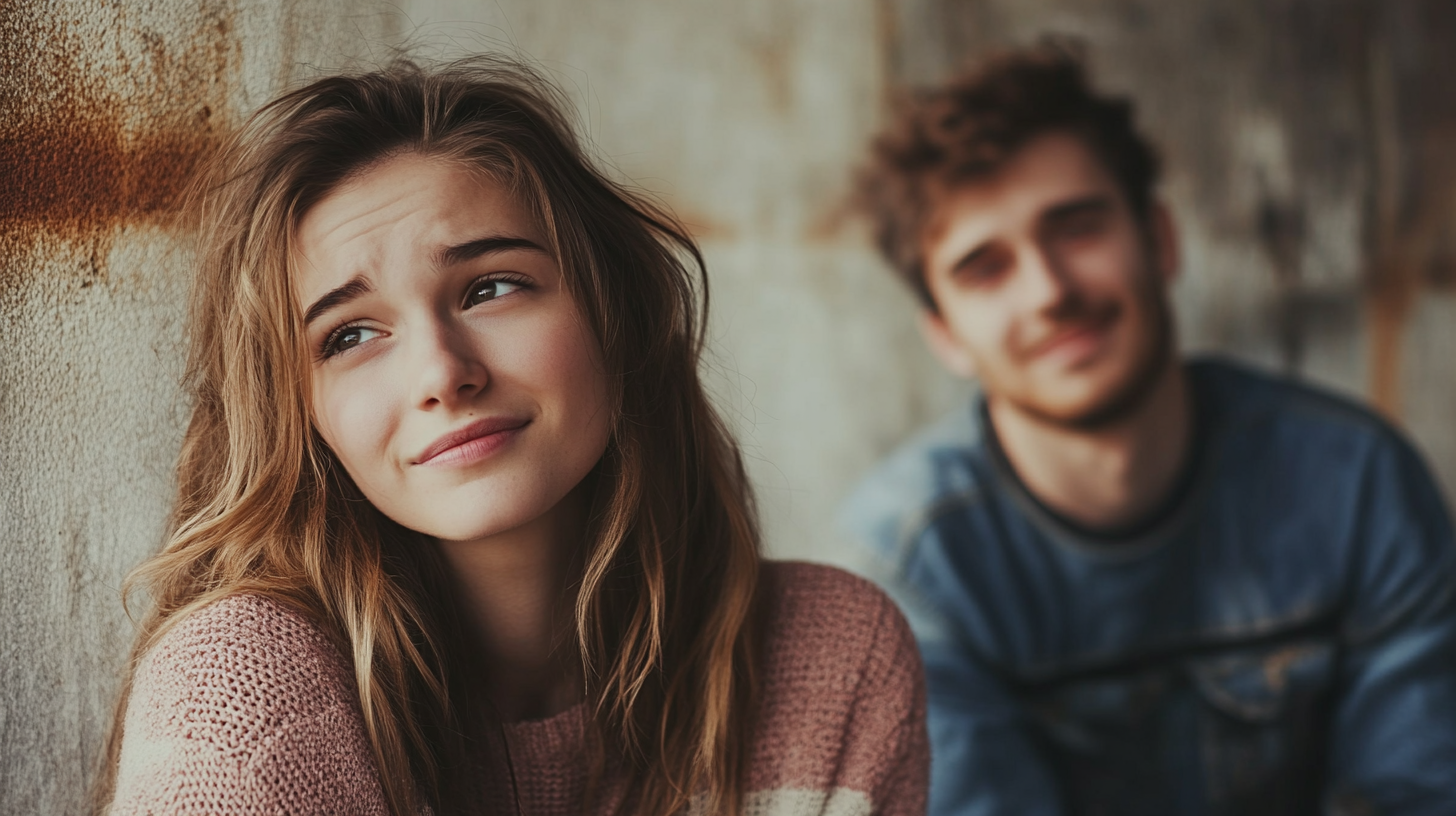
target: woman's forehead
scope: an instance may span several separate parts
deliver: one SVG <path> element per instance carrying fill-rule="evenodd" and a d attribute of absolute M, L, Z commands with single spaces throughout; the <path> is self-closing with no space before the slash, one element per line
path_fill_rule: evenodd
<path fill-rule="evenodd" d="M 296 285 L 308 290 L 397 263 L 439 263 L 449 249 L 489 236 L 515 237 L 543 247 L 547 244 L 535 217 L 507 185 L 488 174 L 457 161 L 404 153 L 378 163 L 346 181 L 317 202 L 300 218 L 295 245 L 297 260 Z"/>

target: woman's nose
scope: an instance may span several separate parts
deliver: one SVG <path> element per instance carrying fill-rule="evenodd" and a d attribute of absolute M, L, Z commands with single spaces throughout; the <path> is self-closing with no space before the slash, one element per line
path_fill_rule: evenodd
<path fill-rule="evenodd" d="M 416 406 L 427 410 L 436 406 L 455 407 L 476 398 L 489 385 L 489 373 L 481 350 L 471 340 L 446 325 L 433 325 L 426 330 L 417 332 L 414 338 L 415 352 L 411 357 L 416 379 Z"/>

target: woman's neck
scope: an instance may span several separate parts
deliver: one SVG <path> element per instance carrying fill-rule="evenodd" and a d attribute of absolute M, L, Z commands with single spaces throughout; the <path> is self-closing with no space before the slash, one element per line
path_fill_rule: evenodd
<path fill-rule="evenodd" d="M 506 722 L 546 718 L 570 707 L 582 699 L 581 669 L 574 644 L 571 602 L 564 597 L 574 555 L 583 535 L 584 521 L 581 498 L 574 492 L 548 513 L 526 525 L 479 541 L 439 541 L 441 552 L 452 573 L 468 636 L 481 649 L 476 662 L 483 667 L 486 696 Z"/>

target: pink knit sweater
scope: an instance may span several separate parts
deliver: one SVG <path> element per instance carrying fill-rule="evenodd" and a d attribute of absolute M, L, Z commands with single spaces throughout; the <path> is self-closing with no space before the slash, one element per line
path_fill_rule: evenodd
<path fill-rule="evenodd" d="M 261 596 L 241 595 L 223 600 L 180 621 L 139 665 L 126 717 L 112 816 L 140 814 L 384 814 L 388 812 L 365 731 L 349 664 L 316 626 L 294 610 Z M 832 568 L 800 563 L 770 563 L 764 573 L 770 604 L 763 668 L 763 700 L 750 767 L 746 813 L 767 816 L 857 816 L 924 813 L 928 771 L 923 680 L 918 654 L 905 622 L 888 599 L 870 584 Z M 583 747 L 588 714 L 584 703 L 546 720 L 507 724 L 505 731 L 519 789 L 521 812 L 530 816 L 574 813 L 588 779 Z M 482 802 L 477 812 L 513 814 L 514 805 Z"/>

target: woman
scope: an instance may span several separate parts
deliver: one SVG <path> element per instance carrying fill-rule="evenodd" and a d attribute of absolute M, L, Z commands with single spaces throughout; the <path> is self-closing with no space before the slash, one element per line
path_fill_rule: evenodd
<path fill-rule="evenodd" d="M 137 575 L 155 607 L 141 629 L 98 796 L 112 814 L 204 812 L 475 813 L 921 813 L 928 763 L 918 657 L 901 617 L 870 585 L 825 567 L 764 563 L 742 458 L 700 387 L 702 260 L 694 244 L 671 215 L 603 177 L 582 154 L 552 88 L 523 67 L 480 58 L 429 71 L 404 62 L 371 74 L 325 78 L 267 105 L 232 139 L 196 187 L 202 249 L 192 305 L 188 381 L 196 402 L 178 468 L 178 496 L 168 543 Z"/>

